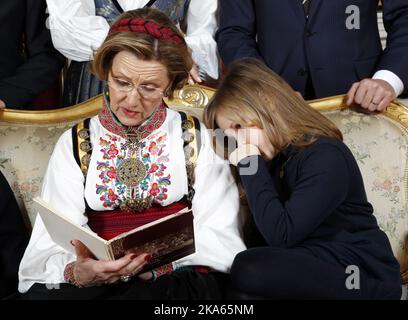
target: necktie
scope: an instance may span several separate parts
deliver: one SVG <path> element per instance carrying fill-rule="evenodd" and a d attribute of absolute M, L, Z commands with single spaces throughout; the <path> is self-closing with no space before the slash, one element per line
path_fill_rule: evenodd
<path fill-rule="evenodd" d="M 311 0 L 302 0 L 303 9 L 304 9 L 305 16 L 307 19 L 309 15 L 309 11 L 310 5 Z"/>

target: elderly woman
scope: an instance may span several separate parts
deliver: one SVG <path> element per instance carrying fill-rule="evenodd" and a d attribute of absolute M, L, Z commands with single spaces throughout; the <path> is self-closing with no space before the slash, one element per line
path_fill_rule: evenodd
<path fill-rule="evenodd" d="M 120 222 L 123 226 L 120 233 L 177 211 L 187 202 L 191 202 L 194 218 L 196 252 L 161 268 L 140 274 L 142 268 L 151 257 L 146 254 L 128 254 L 114 261 L 98 261 L 80 241 L 72 241 L 77 255 L 69 253 L 54 243 L 47 232 L 40 217 L 37 217 L 31 239 L 22 261 L 19 274 L 19 288 L 25 298 L 133 298 L 137 299 L 154 298 L 164 299 L 177 298 L 218 298 L 221 291 L 218 283 L 219 275 L 229 271 L 234 256 L 244 249 L 237 220 L 239 203 L 238 192 L 226 162 L 214 154 L 206 129 L 197 121 L 187 121 L 182 114 L 168 109 L 162 100 L 164 96 L 172 97 L 174 90 L 181 88 L 187 81 L 193 61 L 183 36 L 167 17 L 158 10 L 147 8 L 123 13 L 113 25 L 107 38 L 96 53 L 93 63 L 93 72 L 107 83 L 102 108 L 98 115 L 64 133 L 56 145 L 45 176 L 41 197 L 74 221 L 107 238 L 112 234 L 112 228 Z M 199 153 L 185 152 L 192 142 L 196 142 Z M 193 127 L 200 130 L 188 135 L 184 129 Z M 57 286 L 60 290 L 46 290 Z"/>

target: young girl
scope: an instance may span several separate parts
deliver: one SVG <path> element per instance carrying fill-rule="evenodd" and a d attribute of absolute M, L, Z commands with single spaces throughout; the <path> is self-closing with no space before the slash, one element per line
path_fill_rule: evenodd
<path fill-rule="evenodd" d="M 261 62 L 253 59 L 243 59 L 231 66 L 205 113 L 205 123 L 211 129 L 221 128 L 227 136 L 236 138 L 238 147 L 229 156 L 231 163 L 236 165 L 246 194 L 254 224 L 262 236 L 264 244 L 237 254 L 231 272 L 232 279 L 237 288 L 247 293 L 270 298 L 317 299 L 401 299 L 401 281 L 399 264 L 393 255 L 388 238 L 379 228 L 371 206 L 367 199 L 361 174 L 353 155 L 342 141 L 342 135 L 338 128 L 321 114 L 310 107 L 280 78 Z"/>

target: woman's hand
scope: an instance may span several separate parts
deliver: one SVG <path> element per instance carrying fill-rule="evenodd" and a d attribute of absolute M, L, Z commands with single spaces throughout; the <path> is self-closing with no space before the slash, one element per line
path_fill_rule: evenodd
<path fill-rule="evenodd" d="M 96 260 L 92 253 L 90 251 L 83 243 L 78 240 L 74 240 L 72 243 L 74 245 L 77 257 L 73 271 L 73 274 L 76 282 L 83 287 L 88 287 L 114 283 L 120 280 L 121 276 L 132 276 L 138 273 L 151 258 L 148 254 L 135 255 L 137 254 L 128 254 L 118 260 L 112 261 L 102 261 Z"/>
<path fill-rule="evenodd" d="M 0 99 L 0 109 L 2 109 L 6 107 L 5 102 Z"/>

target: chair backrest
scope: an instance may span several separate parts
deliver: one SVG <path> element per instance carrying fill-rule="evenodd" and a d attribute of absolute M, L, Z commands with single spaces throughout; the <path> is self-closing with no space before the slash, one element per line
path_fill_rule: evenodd
<path fill-rule="evenodd" d="M 348 108 L 345 104 L 343 95 L 319 100 L 311 101 L 310 105 L 321 112 L 336 124 L 342 132 L 345 144 L 349 147 L 356 159 L 362 174 L 368 199 L 373 206 L 375 215 L 380 227 L 387 235 L 390 241 L 394 254 L 400 263 L 404 278 L 404 282 L 408 282 L 408 163 L 408 108 L 397 102 L 392 103 L 385 112 L 377 114 L 368 114 L 362 110 Z"/>
<path fill-rule="evenodd" d="M 343 131 L 344 139 L 356 158 L 363 176 L 368 197 L 374 208 L 374 212 L 380 226 L 388 235 L 395 255 L 400 262 L 405 282 L 408 282 L 408 251 L 407 247 L 408 227 L 408 108 L 395 102 L 382 114 L 371 115 L 349 108 L 345 105 L 343 96 L 310 101 L 311 106 L 323 113 Z M 23 210 L 27 215 L 27 222 L 33 222 L 35 215 L 32 206 L 32 198 L 39 194 L 43 178 L 51 152 L 59 136 L 66 130 L 81 120 L 98 113 L 102 98 L 98 96 L 84 103 L 72 107 L 56 110 L 30 112 L 5 110 L 0 111 L 0 168 L 9 182 Z M 176 93 L 175 99 L 167 102 L 170 108 L 186 112 L 201 118 L 203 110 L 213 93 L 213 89 L 197 85 L 186 87 Z"/>

